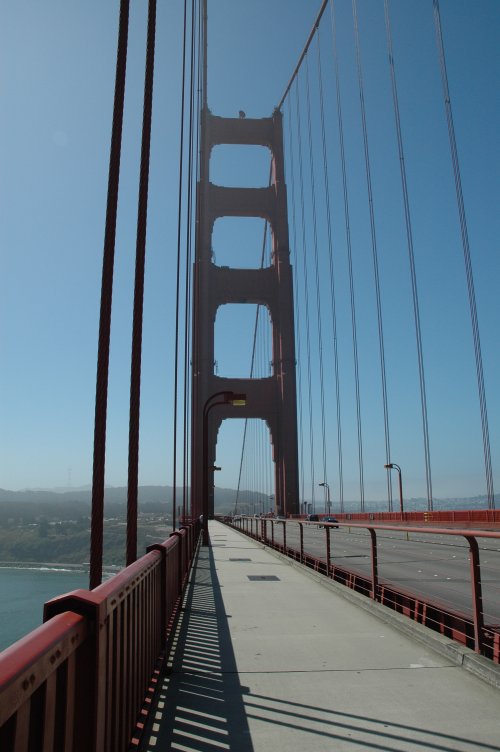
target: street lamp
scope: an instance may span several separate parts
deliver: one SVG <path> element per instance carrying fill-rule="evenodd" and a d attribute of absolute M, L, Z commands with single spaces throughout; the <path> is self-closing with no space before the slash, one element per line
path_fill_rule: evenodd
<path fill-rule="evenodd" d="M 400 512 L 403 516 L 403 501 L 402 478 L 402 474 L 400 466 L 395 463 L 384 464 L 384 468 L 390 470 L 394 469 L 397 470 L 399 479 L 399 485 L 400 507 Z"/>
<path fill-rule="evenodd" d="M 331 510 L 331 506 L 330 489 L 329 484 L 326 482 L 322 482 L 318 484 L 321 487 L 325 487 L 327 492 L 327 513 L 330 514 Z"/>
<path fill-rule="evenodd" d="M 202 510 L 203 520 L 202 524 L 203 540 L 203 545 L 208 545 L 208 459 L 208 417 L 211 410 L 218 405 L 225 405 L 242 406 L 246 405 L 246 394 L 240 394 L 229 391 L 221 391 L 211 395 L 206 401 L 203 408 L 203 443 L 202 492 Z"/>

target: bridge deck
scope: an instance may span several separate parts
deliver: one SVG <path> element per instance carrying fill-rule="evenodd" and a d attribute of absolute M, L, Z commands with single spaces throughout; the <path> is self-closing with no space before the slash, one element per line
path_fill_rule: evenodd
<path fill-rule="evenodd" d="M 433 750 L 461 752 L 500 750 L 500 693 L 461 669 L 335 593 L 331 593 L 297 568 L 288 565 L 240 534 L 216 522 L 210 522 L 211 548 L 201 548 L 188 591 L 170 664 L 148 727 L 143 750 L 237 750 L 241 752 L 323 750 Z"/>

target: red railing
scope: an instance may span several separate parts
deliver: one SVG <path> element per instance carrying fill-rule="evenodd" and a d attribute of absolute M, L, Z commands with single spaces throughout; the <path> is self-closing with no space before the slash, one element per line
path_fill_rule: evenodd
<path fill-rule="evenodd" d="M 92 591 L 77 590 L 49 601 L 44 608 L 44 624 L 0 654 L 0 751 L 5 752 L 22 752 L 30 750 L 81 752 L 124 751 L 139 737 L 148 706 L 148 695 L 152 692 L 168 645 L 198 541 L 199 525 L 194 524 L 175 533 L 163 543 L 151 546 L 145 555 L 108 581 Z"/>
<path fill-rule="evenodd" d="M 484 524 L 494 527 L 500 526 L 500 509 L 476 509 L 474 510 L 441 510 L 402 512 L 373 512 L 335 513 L 335 517 L 341 522 L 362 522 L 393 523 L 401 522 L 405 524 L 462 524 L 471 525 Z M 293 519 L 305 519 L 306 515 L 298 515 Z M 321 517 L 326 515 L 318 515 Z"/>
<path fill-rule="evenodd" d="M 251 537 L 351 588 L 449 637 L 500 663 L 500 623 L 485 623 L 478 538 L 500 540 L 500 532 L 474 529 L 454 529 L 428 526 L 422 527 L 403 525 L 379 525 L 355 523 L 339 523 L 335 525 L 299 520 L 277 520 L 270 518 L 242 517 L 236 520 L 223 519 Z M 421 594 L 401 589 L 386 579 L 382 580 L 379 575 L 379 557 L 377 545 L 377 531 L 395 531 L 399 533 L 461 537 L 466 539 L 468 546 L 469 565 L 470 613 L 463 613 L 451 604 L 444 605 L 436 600 Z M 367 530 L 369 537 L 370 576 L 332 563 L 330 533 L 336 527 Z M 319 556 L 307 550 L 307 546 L 304 542 L 304 527 L 316 528 L 320 526 L 325 527 L 324 554 Z M 298 545 L 290 545 L 290 532 L 287 539 L 287 528 L 291 525 L 298 527 Z"/>

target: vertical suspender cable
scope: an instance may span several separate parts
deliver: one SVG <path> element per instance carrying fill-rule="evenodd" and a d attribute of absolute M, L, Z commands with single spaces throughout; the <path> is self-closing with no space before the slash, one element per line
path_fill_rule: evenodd
<path fill-rule="evenodd" d="M 298 391 L 299 425 L 298 429 L 299 435 L 299 472 L 301 480 L 300 489 L 300 497 L 301 499 L 300 510 L 305 499 L 305 492 L 304 485 L 305 481 L 304 470 L 304 438 L 303 425 L 302 392 L 302 372 L 301 349 L 301 311 L 298 280 L 297 229 L 296 215 L 294 159 L 293 142 L 292 119 L 292 107 L 290 98 L 287 98 L 290 124 L 289 131 L 290 176 L 291 194 L 292 220 L 292 247 L 293 259 L 295 266 L 295 272 L 293 275 L 294 291 L 296 332 L 296 355 L 298 366 Z"/>
<path fill-rule="evenodd" d="M 418 290 L 414 254 L 411 221 L 402 136 L 397 88 L 396 83 L 394 61 L 388 4 L 387 0 L 384 0 L 384 6 L 388 45 L 389 60 L 398 146 L 405 216 L 406 231 L 411 275 L 412 291 L 419 375 L 424 446 L 428 509 L 432 511 L 433 505 L 429 433 L 428 424 L 424 364 L 419 307 Z"/>
<path fill-rule="evenodd" d="M 201 207 L 199 199 L 199 191 L 201 186 L 202 174 L 204 170 L 202 150 L 202 136 L 201 132 L 203 112 L 203 79 L 206 72 L 204 51 L 206 47 L 204 40 L 203 10 L 199 5 L 197 34 L 198 40 L 197 49 L 198 53 L 197 60 L 197 86 L 196 171 L 195 227 L 194 239 L 195 253 L 195 260 L 193 278 L 191 344 L 192 360 L 191 376 L 192 380 L 191 389 L 193 395 L 191 415 L 191 457 L 193 456 L 195 435 L 193 421 L 197 413 L 195 380 L 197 376 L 198 363 L 196 359 L 198 334 L 196 325 L 198 313 L 196 309 L 199 296 L 199 277 L 197 257 L 197 248 L 199 240 L 200 217 Z M 191 488 L 190 512 L 192 519 L 201 513 L 201 499 L 194 496 L 192 486 Z M 191 462 L 191 480 L 194 480 L 195 470 Z M 203 4 L 204 0 L 199 0 Z"/>
<path fill-rule="evenodd" d="M 186 263 L 185 290 L 184 335 L 184 386 L 183 409 L 183 520 L 186 520 L 188 500 L 187 496 L 188 476 L 188 427 L 189 423 L 188 406 L 189 382 L 190 371 L 189 367 L 191 291 L 192 227 L 193 219 L 192 212 L 193 204 L 192 199 L 193 183 L 196 185 L 196 167 L 193 181 L 193 159 L 194 137 L 193 130 L 195 82 L 195 32 L 196 0 L 192 0 L 191 7 L 191 40 L 190 63 L 190 85 L 188 166 L 187 234 L 186 241 L 187 254 Z"/>
<path fill-rule="evenodd" d="M 187 0 L 184 0 L 183 34 L 182 69 L 181 92 L 180 144 L 179 149 L 178 207 L 177 233 L 176 293 L 175 308 L 174 368 L 174 390 L 173 443 L 173 471 L 172 494 L 172 529 L 176 530 L 176 505 L 177 465 L 177 428 L 178 406 L 178 377 L 179 355 L 179 322 L 180 288 L 181 246 L 181 228 L 183 193 L 183 167 L 184 145 L 184 121 L 186 74 L 186 48 L 187 26 Z"/>
<path fill-rule="evenodd" d="M 307 252 L 305 211 L 304 194 L 304 185 L 302 151 L 302 144 L 300 110 L 300 100 L 299 77 L 295 78 L 296 100 L 296 107 L 298 130 L 298 143 L 301 209 L 303 253 L 304 288 L 306 321 L 306 341 L 308 365 L 307 371 L 308 375 L 308 397 L 309 419 L 310 453 L 311 495 L 311 500 L 313 511 L 315 507 L 315 484 L 314 461 L 314 442 L 313 419 L 312 390 L 311 358 L 310 335 L 309 298 L 307 266 Z"/>
<path fill-rule="evenodd" d="M 326 144 L 325 117 L 323 83 L 320 48 L 320 31 L 318 28 L 317 43 L 318 67 L 320 101 L 322 144 L 325 196 L 327 221 L 330 288 L 334 365 L 337 421 L 338 465 L 339 479 L 339 504 L 340 512 L 344 513 L 343 472 L 342 434 L 341 419 L 340 392 L 340 385 L 338 355 L 337 324 L 335 278 L 333 259 L 333 246 L 329 180 L 328 173 L 328 158 Z M 335 45 L 335 57 L 337 52 Z"/>
<path fill-rule="evenodd" d="M 488 502 L 488 508 L 495 509 L 495 501 L 487 410 L 479 327 L 472 264 L 471 259 L 467 225 L 463 195 L 460 169 L 451 104 L 439 7 L 439 0 L 434 0 L 434 17 L 439 58 L 450 145 L 461 231 L 464 259 L 467 281 L 470 312 L 473 336 L 482 428 L 484 457 Z"/>
<path fill-rule="evenodd" d="M 140 404 L 142 337 L 144 282 L 149 176 L 151 130 L 154 71 L 156 12 L 156 0 L 149 0 L 146 57 L 140 172 L 136 248 L 136 255 L 131 366 L 129 438 L 128 486 L 127 509 L 127 565 L 137 559 L 137 516 Z"/>
<path fill-rule="evenodd" d="M 206 110 L 208 102 L 208 40 L 208 13 L 207 6 L 208 0 L 202 0 L 202 38 L 203 42 L 202 65 L 202 108 Z"/>
<path fill-rule="evenodd" d="M 376 229 L 375 224 L 374 205 L 369 150 L 366 114 L 359 39 L 356 4 L 352 3 L 355 22 L 356 52 L 358 72 L 363 139 L 365 168 L 368 198 L 371 236 L 372 254 L 376 300 L 379 347 L 379 354 L 381 375 L 384 428 L 386 465 L 391 461 L 389 421 L 386 375 L 385 354 L 379 270 Z M 389 511 L 392 511 L 392 495 L 391 472 L 387 469 L 386 474 Z"/>
<path fill-rule="evenodd" d="M 108 182 L 106 218 L 103 256 L 96 388 L 93 461 L 90 567 L 89 588 L 93 589 L 101 583 L 102 577 L 104 493 L 106 429 L 108 384 L 113 275 L 118 196 L 126 71 L 129 16 L 129 0 L 121 0 L 118 37 L 113 117 Z"/>
<path fill-rule="evenodd" d="M 248 418 L 245 419 L 241 454 L 238 480 L 234 510 L 234 514 L 236 514 L 238 506 L 238 502 L 240 493 L 242 473 L 246 443 L 248 422 Z M 257 335 L 259 319 L 259 314 L 260 306 L 257 307 L 253 336 L 252 354 L 250 368 L 250 378 L 254 378 L 257 340 Z M 265 259 L 266 239 L 268 227 L 268 221 L 266 220 L 264 225 L 264 229 L 261 254 L 260 268 L 264 268 Z M 272 165 L 271 163 L 269 179 L 269 184 L 271 184 L 272 169 Z"/>
<path fill-rule="evenodd" d="M 343 190 L 345 222 L 348 262 L 350 295 L 352 336 L 353 342 L 353 353 L 355 380 L 357 435 L 358 439 L 358 457 L 360 492 L 360 510 L 364 512 L 364 478 L 362 433 L 358 359 L 357 334 L 354 282 L 352 258 L 352 251 L 347 183 L 347 178 L 343 129 L 343 124 L 340 93 L 340 83 L 337 65 L 336 70 L 337 110 L 341 156 Z M 333 8 L 332 4 L 332 23 L 334 23 Z"/>
<path fill-rule="evenodd" d="M 312 132 L 310 90 L 308 55 L 305 56 L 306 77 L 306 84 L 308 136 L 312 207 L 314 252 L 317 318 L 320 391 L 322 441 L 323 476 L 323 481 L 327 483 L 327 453 L 325 407 L 324 390 L 324 372 L 323 353 L 322 320 L 318 244 L 316 198 Z"/>

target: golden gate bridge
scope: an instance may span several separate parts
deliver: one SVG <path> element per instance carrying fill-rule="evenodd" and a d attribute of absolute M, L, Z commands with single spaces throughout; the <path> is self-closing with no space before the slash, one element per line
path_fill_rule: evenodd
<path fill-rule="evenodd" d="M 383 48 L 364 47 L 362 7 L 372 23 L 373 8 L 324 0 L 276 109 L 261 119 L 241 110 L 225 118 L 210 111 L 208 3 L 184 3 L 176 242 L 171 264 L 175 277 L 173 369 L 173 533 L 137 557 L 137 522 L 139 497 L 141 368 L 156 50 L 156 0 L 148 1 L 137 213 L 130 379 L 126 568 L 102 584 L 108 394 L 113 287 L 125 104 L 130 4 L 120 2 L 102 273 L 94 431 L 89 590 L 78 590 L 44 604 L 44 624 L 1 654 L 1 749 L 151 749 L 164 737 L 164 748 L 259 749 L 257 732 L 243 742 L 233 728 L 225 744 L 207 730 L 209 711 L 200 708 L 201 684 L 187 737 L 175 736 L 175 719 L 170 712 L 167 731 L 157 730 L 167 667 L 193 662 L 195 679 L 238 670 L 227 656 L 210 668 L 201 638 L 212 617 L 227 631 L 227 616 L 218 596 L 214 548 L 233 547 L 242 557 L 220 554 L 222 563 L 251 561 L 258 544 L 361 597 L 376 611 L 404 616 L 434 648 L 499 687 L 498 522 L 494 492 L 496 423 L 487 409 L 497 403 L 485 386 L 495 377 L 494 323 L 480 317 L 477 276 L 483 274 L 469 229 L 459 133 L 454 120 L 455 97 L 449 81 L 446 34 L 438 0 L 426 3 L 426 25 L 434 31 L 434 82 L 412 92 L 408 72 L 413 64 L 395 33 L 399 8 L 386 0 L 377 4 L 377 22 L 384 31 Z M 245 420 L 234 514 L 215 523 L 217 442 L 227 420 Z M 452 454 L 457 469 L 472 469 L 485 492 L 482 508 L 437 508 L 435 490 L 449 488 L 436 470 Z M 255 315 L 246 366 L 224 346 L 219 317 L 226 308 L 249 307 Z M 414 573 L 399 582 L 412 558 L 433 560 L 437 546 L 455 547 L 461 561 L 445 563 L 436 589 Z M 462 741 L 450 734 L 437 745 L 436 732 L 412 748 L 494 749 L 487 699 L 485 737 Z M 255 183 L 247 162 L 233 185 L 224 178 L 245 150 L 266 155 L 266 180 Z M 258 222 L 261 241 L 249 256 L 244 248 L 247 222 Z M 227 219 L 243 221 L 223 247 L 220 228 Z M 396 737 L 384 738 L 376 748 L 398 750 Z M 426 97 L 436 98 L 440 84 L 440 108 L 427 108 Z M 280 581 L 267 571 L 247 579 Z M 202 713 L 205 735 L 194 740 Z M 403 497 L 408 485 L 420 502 Z M 223 371 L 219 351 L 234 370 Z M 214 591 L 210 608 L 201 595 Z M 345 21 L 350 22 L 350 44 L 346 44 Z M 398 549 L 395 563 L 384 547 Z M 248 728 L 240 707 L 239 729 Z M 367 560 L 348 566 L 349 557 Z M 448 164 L 447 179 L 438 171 Z M 233 322 L 233 339 L 241 337 Z"/>

